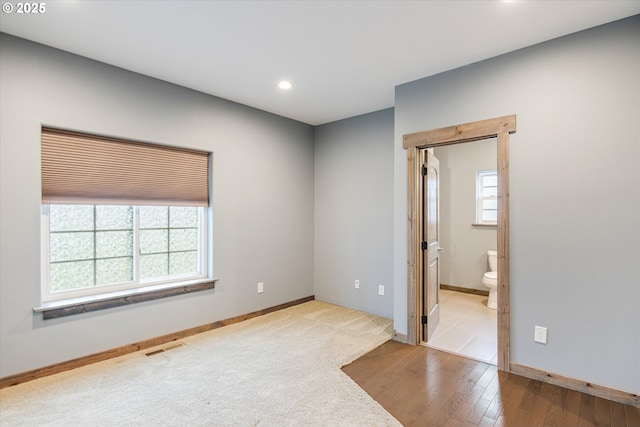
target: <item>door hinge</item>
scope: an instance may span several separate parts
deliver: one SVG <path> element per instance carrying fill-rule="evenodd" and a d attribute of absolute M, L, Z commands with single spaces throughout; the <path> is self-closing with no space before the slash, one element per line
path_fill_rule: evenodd
<path fill-rule="evenodd" d="M 421 323 L 423 324 L 427 324 L 428 322 L 428 317 L 425 315 L 424 314 L 421 318 Z"/>
<path fill-rule="evenodd" d="M 423 250 L 427 250 L 428 248 L 428 242 L 424 241 L 421 244 L 421 249 Z"/>
<path fill-rule="evenodd" d="M 422 169 L 422 174 L 423 176 L 427 176 L 428 174 L 428 170 L 427 166 L 424 166 L 423 164 Z"/>

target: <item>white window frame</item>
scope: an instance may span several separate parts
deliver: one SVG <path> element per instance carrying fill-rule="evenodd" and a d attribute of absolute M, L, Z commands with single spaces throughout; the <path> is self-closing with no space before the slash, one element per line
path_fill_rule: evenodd
<path fill-rule="evenodd" d="M 491 221 L 483 220 L 483 213 L 485 210 L 483 207 L 483 202 L 486 200 L 497 200 L 497 195 L 493 196 L 484 196 L 484 188 L 483 182 L 485 177 L 495 176 L 497 181 L 498 177 L 497 170 L 483 170 L 476 172 L 476 224 L 481 225 L 497 225 L 497 221 Z M 497 201 L 496 206 L 497 208 Z"/>
<path fill-rule="evenodd" d="M 200 281 L 209 279 L 208 272 L 208 250 L 209 244 L 208 221 L 209 207 L 198 207 L 199 216 L 198 220 L 199 231 L 199 270 L 197 274 L 182 274 L 139 280 L 139 258 L 140 254 L 139 239 L 139 206 L 134 206 L 134 249 L 134 280 L 130 282 L 118 283 L 91 287 L 80 289 L 74 289 L 55 292 L 50 292 L 50 205 L 42 205 L 41 220 L 41 238 L 42 242 L 41 259 L 41 269 L 42 273 L 41 284 L 41 303 L 46 303 L 64 300 L 68 300 L 85 297 L 92 297 L 96 299 L 120 291 L 141 291 L 155 287 L 161 287 L 166 288 L 183 286 Z"/>

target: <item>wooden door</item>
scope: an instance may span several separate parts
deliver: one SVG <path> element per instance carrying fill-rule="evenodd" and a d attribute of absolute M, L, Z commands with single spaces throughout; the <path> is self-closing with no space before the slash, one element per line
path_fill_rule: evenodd
<path fill-rule="evenodd" d="M 422 314 L 422 339 L 426 342 L 432 337 L 439 322 L 439 255 L 441 250 L 439 243 L 439 160 L 428 150 L 423 150 L 423 162 L 423 211 L 422 225 L 423 235 L 422 251 L 423 255 Z"/>

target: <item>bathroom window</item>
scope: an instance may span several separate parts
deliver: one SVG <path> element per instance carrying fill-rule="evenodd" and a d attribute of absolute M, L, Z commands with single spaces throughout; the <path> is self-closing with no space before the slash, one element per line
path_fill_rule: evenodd
<path fill-rule="evenodd" d="M 497 170 L 487 170 L 485 171 L 478 171 L 476 175 L 476 224 L 481 225 L 497 225 Z"/>

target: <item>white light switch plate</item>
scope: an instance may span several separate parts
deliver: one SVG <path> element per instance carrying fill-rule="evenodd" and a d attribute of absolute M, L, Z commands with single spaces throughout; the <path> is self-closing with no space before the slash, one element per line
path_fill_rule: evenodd
<path fill-rule="evenodd" d="M 383 285 L 379 285 L 379 292 L 378 290 L 379 295 L 384 295 L 384 287 Z"/>
<path fill-rule="evenodd" d="M 258 284 L 257 291 L 259 293 L 263 293 L 264 289 L 264 284 L 263 282 L 259 282 Z"/>

